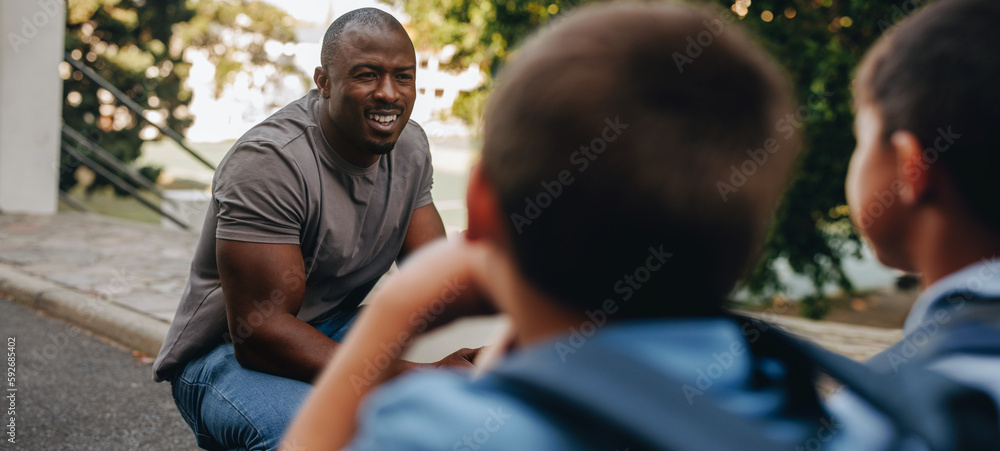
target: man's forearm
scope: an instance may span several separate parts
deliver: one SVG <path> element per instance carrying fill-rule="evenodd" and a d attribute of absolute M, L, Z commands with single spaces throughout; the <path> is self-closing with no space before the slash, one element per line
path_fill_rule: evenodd
<path fill-rule="evenodd" d="M 257 371 L 312 383 L 329 362 L 341 345 L 308 324 L 290 315 L 285 315 L 289 318 L 276 318 L 268 328 L 250 336 L 239 345 L 234 339 L 237 360 L 245 367 Z M 390 378 L 419 365 L 405 360 L 398 360 L 386 370 L 386 377 Z"/>
<path fill-rule="evenodd" d="M 244 339 L 234 339 L 236 358 L 242 366 L 253 370 L 311 383 L 325 366 L 340 345 L 310 325 L 289 314 L 282 314 L 277 317 L 271 318 L 269 323 L 259 328 Z"/>

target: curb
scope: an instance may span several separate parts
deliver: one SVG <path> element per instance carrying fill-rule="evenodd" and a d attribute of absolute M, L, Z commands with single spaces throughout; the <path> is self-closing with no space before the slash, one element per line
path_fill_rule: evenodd
<path fill-rule="evenodd" d="M 91 295 L 87 295 L 36 276 L 29 275 L 8 265 L 0 264 L 0 292 L 5 293 L 18 303 L 43 312 L 80 328 L 111 339 L 125 346 L 155 357 L 165 339 L 169 324 L 163 321 Z"/>

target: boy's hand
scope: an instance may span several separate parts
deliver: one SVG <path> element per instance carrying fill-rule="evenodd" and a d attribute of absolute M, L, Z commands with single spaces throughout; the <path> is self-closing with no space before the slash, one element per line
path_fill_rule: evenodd
<path fill-rule="evenodd" d="M 497 312 L 481 282 L 482 278 L 477 265 L 479 246 L 467 242 L 463 239 L 451 241 L 442 239 L 426 246 L 412 256 L 400 267 L 400 271 L 374 297 L 371 302 L 372 306 L 380 305 L 384 308 L 408 313 L 414 333 L 423 333 L 462 317 L 492 314 Z"/>
<path fill-rule="evenodd" d="M 492 263 L 487 247 L 463 240 L 449 242 L 444 240 L 425 246 L 409 257 L 400 269 L 372 299 L 369 306 L 359 315 L 340 348 L 316 382 L 312 393 L 300 410 L 297 418 L 286 433 L 285 440 L 299 440 L 310 444 L 310 449 L 339 449 L 348 443 L 356 426 L 358 408 L 363 398 L 372 390 L 394 375 L 418 365 L 400 359 L 417 335 L 461 317 L 494 313 L 496 309 L 488 299 L 490 293 L 503 287 L 503 283 L 489 282 L 495 275 L 508 273 L 509 269 Z M 480 349 L 462 349 L 431 365 L 469 368 Z M 380 362 L 378 371 L 371 371 L 372 362 Z M 326 431 L 321 438 L 314 433 L 319 430 Z"/>

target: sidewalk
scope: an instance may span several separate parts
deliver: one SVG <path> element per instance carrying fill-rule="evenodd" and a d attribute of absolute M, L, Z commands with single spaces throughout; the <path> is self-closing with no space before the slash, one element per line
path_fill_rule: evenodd
<path fill-rule="evenodd" d="M 51 216 L 0 215 L 0 291 L 18 301 L 152 355 L 157 352 L 178 305 L 198 237 L 191 233 L 164 229 L 152 225 L 81 213 L 63 213 Z"/>
<path fill-rule="evenodd" d="M 188 232 L 164 229 L 152 225 L 81 213 L 62 213 L 50 216 L 0 215 L 0 295 L 23 303 L 155 357 L 172 319 L 184 288 L 198 236 Z M 832 349 L 857 359 L 871 356 L 901 338 L 901 331 L 786 317 L 765 314 L 766 319 L 777 322 Z M 425 361 L 463 346 L 485 344 L 498 324 L 496 320 L 467 321 L 417 343 L 415 359 Z"/>

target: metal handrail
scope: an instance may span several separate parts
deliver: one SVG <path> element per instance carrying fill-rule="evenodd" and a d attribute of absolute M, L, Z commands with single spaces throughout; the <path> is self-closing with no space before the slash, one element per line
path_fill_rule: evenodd
<path fill-rule="evenodd" d="M 127 175 L 131 181 L 149 191 L 157 197 L 161 199 L 165 199 L 163 193 L 156 187 L 154 183 L 141 174 L 133 168 L 126 165 L 108 151 L 68 125 L 63 123 L 62 132 L 69 137 L 92 152 L 96 157 L 106 164 Z"/>
<path fill-rule="evenodd" d="M 69 52 L 66 52 L 63 59 L 100 86 L 112 93 L 119 102 L 134 112 L 144 120 L 158 129 L 162 134 L 171 138 L 183 149 L 188 152 L 191 156 L 212 170 L 216 171 L 216 166 L 208 161 L 195 151 L 186 145 L 184 137 L 172 129 L 162 126 L 152 121 L 145 116 L 146 109 L 137 103 L 111 83 L 102 77 L 87 66 L 83 62 L 73 58 Z"/>
<path fill-rule="evenodd" d="M 103 166 L 76 149 L 63 140 L 62 145 L 63 150 L 92 170 L 108 179 L 113 184 L 119 188 L 127 192 L 139 202 L 163 216 L 185 230 L 191 229 L 185 222 L 164 211 L 158 206 L 143 197 L 129 184 Z"/>
<path fill-rule="evenodd" d="M 71 207 L 81 212 L 88 213 L 93 212 L 89 208 L 84 205 L 71 197 L 68 193 L 62 190 L 59 190 L 58 198 Z"/>

